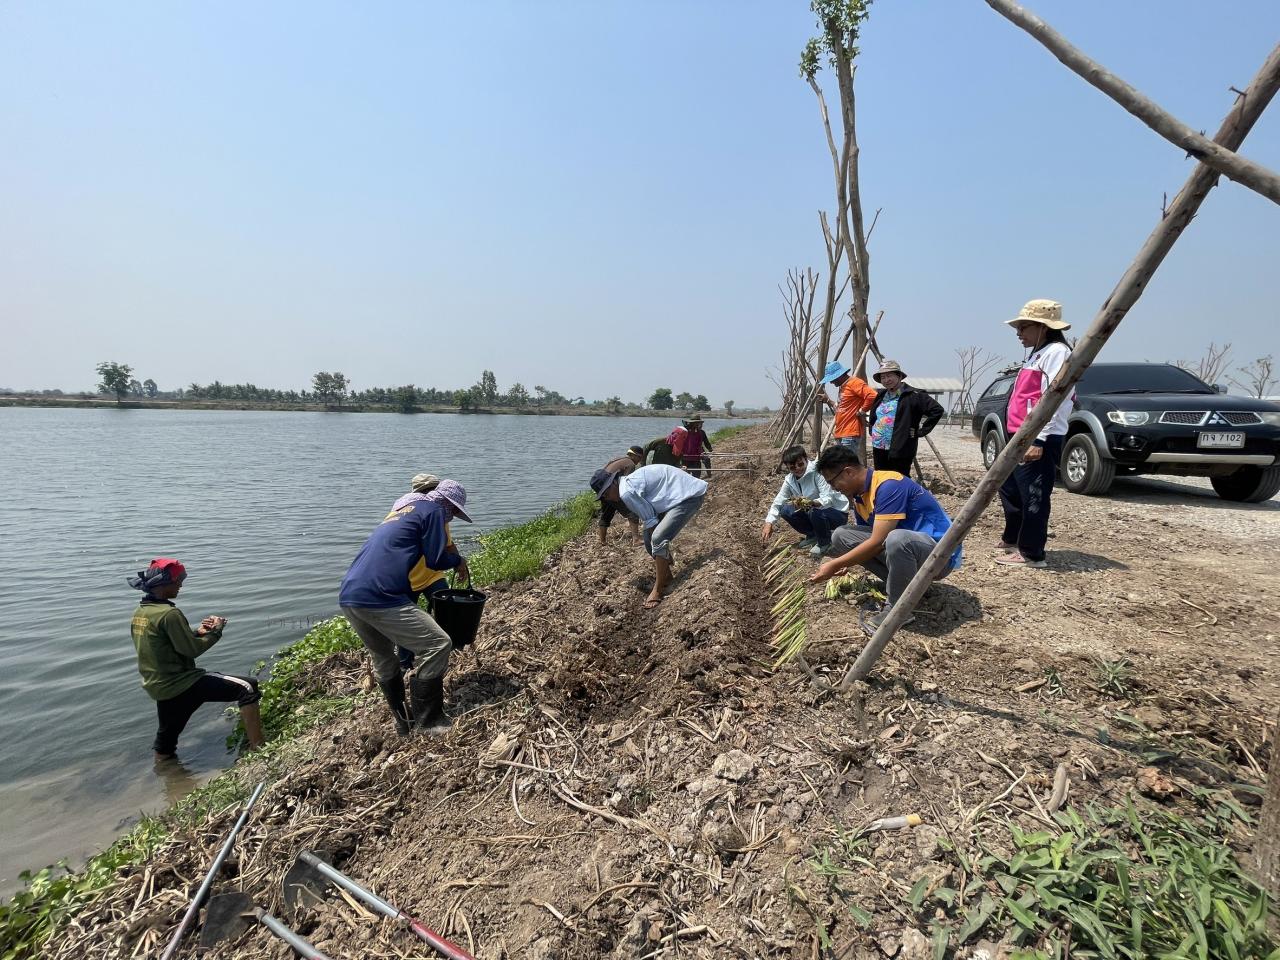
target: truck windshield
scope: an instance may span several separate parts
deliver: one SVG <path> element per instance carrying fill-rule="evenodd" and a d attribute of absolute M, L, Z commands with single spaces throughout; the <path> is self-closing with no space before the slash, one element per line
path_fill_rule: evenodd
<path fill-rule="evenodd" d="M 1179 393 L 1214 394 L 1214 390 L 1194 375 L 1175 366 L 1163 364 L 1112 364 L 1091 367 L 1083 375 L 1078 385 L 1078 392 L 1083 394 L 1132 393 Z"/>

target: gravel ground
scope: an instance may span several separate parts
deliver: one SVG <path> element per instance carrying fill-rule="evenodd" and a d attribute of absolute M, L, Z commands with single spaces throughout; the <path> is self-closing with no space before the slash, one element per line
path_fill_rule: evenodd
<path fill-rule="evenodd" d="M 1120 478 L 1106 497 L 1085 497 L 1072 494 L 1059 487 L 1055 493 L 1054 508 L 1091 512 L 1102 507 L 1109 516 L 1120 503 L 1136 518 L 1161 520 L 1178 525 L 1210 529 L 1219 536 L 1254 541 L 1280 541 L 1280 496 L 1259 504 L 1233 503 L 1219 499 L 1208 480 L 1202 478 Z M 981 457 L 979 446 L 967 427 L 938 427 L 932 437 L 953 471 L 981 471 Z M 921 450 L 921 465 L 929 472 L 934 458 L 925 444 Z"/>

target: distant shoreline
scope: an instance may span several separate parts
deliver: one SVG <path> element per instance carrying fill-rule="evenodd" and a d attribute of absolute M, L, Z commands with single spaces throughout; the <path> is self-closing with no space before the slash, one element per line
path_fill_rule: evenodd
<path fill-rule="evenodd" d="M 54 397 L 11 395 L 0 395 L 0 407 L 30 407 L 84 409 L 132 409 L 297 412 L 439 414 L 472 415 L 571 416 L 602 417 L 690 417 L 694 412 L 683 410 L 624 409 L 615 411 L 594 407 L 563 406 L 549 407 L 501 407 L 461 410 L 454 406 L 416 406 L 410 411 L 402 411 L 390 404 L 257 403 L 240 401 L 127 399 L 119 402 L 104 397 Z M 770 414 L 749 410 L 736 411 L 731 416 L 722 411 L 702 411 L 699 415 L 709 419 L 756 419 Z"/>

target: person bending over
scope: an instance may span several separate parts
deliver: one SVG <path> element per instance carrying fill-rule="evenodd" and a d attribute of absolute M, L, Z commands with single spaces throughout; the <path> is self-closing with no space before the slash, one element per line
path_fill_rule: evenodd
<path fill-rule="evenodd" d="M 457 569 L 462 577 L 470 576 L 466 561 L 448 546 L 447 524 L 454 518 L 472 522 L 465 510 L 466 491 L 454 480 L 442 480 L 429 492 L 406 495 L 403 506 L 389 514 L 367 539 L 342 581 L 339 594 L 340 607 L 371 655 L 374 672 L 400 734 L 406 736 L 412 726 L 440 736 L 451 726 L 444 710 L 444 679 L 452 643 L 447 633 L 415 601 L 409 574 L 422 559 L 433 570 Z M 404 686 L 395 649 L 398 645 L 413 652 L 416 664 L 409 676 L 410 703 L 406 709 Z"/>
<path fill-rule="evenodd" d="M 888 602 L 880 613 L 863 624 L 869 636 L 879 627 L 952 522 L 934 496 L 914 481 L 894 471 L 871 471 L 862 464 L 855 450 L 842 446 L 828 447 L 819 458 L 817 468 L 831 486 L 850 499 L 855 521 L 833 532 L 831 552 L 836 556 L 822 564 L 811 578 L 812 582 L 822 582 L 852 566 L 861 565 L 885 581 Z M 944 578 L 960 566 L 963 548 L 957 547 L 937 580 Z"/>
<path fill-rule="evenodd" d="M 639 520 L 624 504 L 605 501 L 601 503 L 601 509 L 598 520 L 598 533 L 600 545 L 607 543 L 607 533 L 615 514 L 621 514 L 628 524 L 632 541 L 639 540 Z M 645 449 L 637 445 L 630 446 L 624 456 L 612 460 L 603 468 L 606 473 L 615 473 L 620 476 L 628 475 L 644 463 Z"/>
<path fill-rule="evenodd" d="M 213 616 L 205 618 L 194 632 L 180 609 L 174 604 L 187 575 L 184 564 L 174 558 L 157 558 L 143 571 L 127 579 L 130 586 L 145 593 L 131 621 L 131 631 L 144 690 L 157 703 L 158 727 L 153 747 L 156 761 L 175 760 L 177 740 L 195 711 L 204 703 L 237 703 L 251 750 L 259 748 L 265 743 L 260 720 L 258 683 L 253 678 L 209 672 L 196 666 L 195 659 L 213 647 L 223 636 L 226 618 Z"/>
<path fill-rule="evenodd" d="M 653 558 L 655 570 L 655 583 L 644 605 L 648 609 L 660 603 L 664 591 L 671 581 L 672 552 L 671 545 L 678 533 L 702 506 L 707 490 L 707 483 L 679 468 L 665 465 L 640 467 L 626 477 L 598 469 L 591 478 L 590 485 L 601 502 L 625 504 L 638 518 L 643 529 L 646 550 Z"/>

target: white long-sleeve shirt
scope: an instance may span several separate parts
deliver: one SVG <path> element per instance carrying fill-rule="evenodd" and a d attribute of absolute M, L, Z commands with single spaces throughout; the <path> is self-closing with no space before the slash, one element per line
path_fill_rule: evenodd
<path fill-rule="evenodd" d="M 798 478 L 792 473 L 788 473 L 767 514 L 766 522 L 771 524 L 777 522 L 781 509 L 790 498 L 803 497 L 816 501 L 820 507 L 834 509 L 848 513 L 849 503 L 846 497 L 830 487 L 816 468 L 816 461 L 810 460 L 805 473 Z"/>
<path fill-rule="evenodd" d="M 1032 354 L 1019 372 L 1009 399 L 1006 417 L 1006 427 L 1010 435 L 1017 431 L 1030 412 L 1039 401 L 1070 355 L 1071 349 L 1064 343 L 1054 342 L 1046 345 Z M 1068 421 L 1074 405 L 1075 393 L 1074 389 L 1060 403 L 1053 416 L 1039 433 L 1036 442 L 1041 446 L 1049 436 L 1067 434 Z"/>
<path fill-rule="evenodd" d="M 666 513 L 679 503 L 692 498 L 704 496 L 707 490 L 707 483 L 681 469 L 667 465 L 651 465 L 638 468 L 630 474 L 619 478 L 618 489 L 620 499 L 639 519 L 644 529 L 648 530 L 656 527 L 660 516 Z"/>

